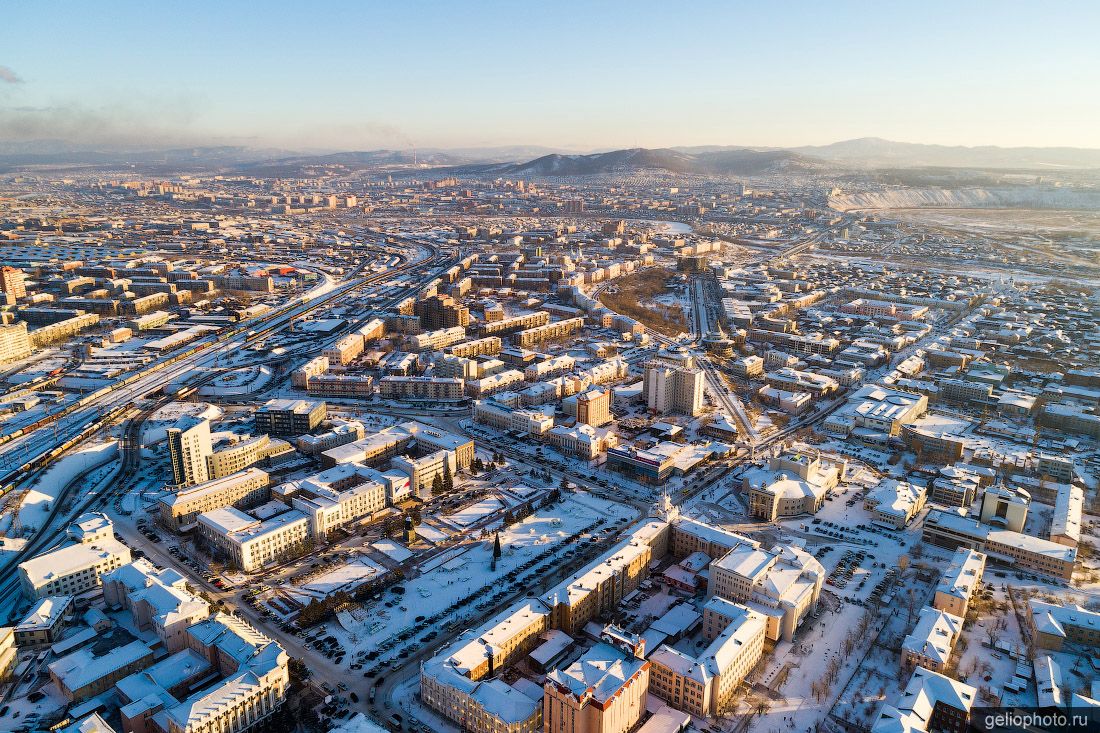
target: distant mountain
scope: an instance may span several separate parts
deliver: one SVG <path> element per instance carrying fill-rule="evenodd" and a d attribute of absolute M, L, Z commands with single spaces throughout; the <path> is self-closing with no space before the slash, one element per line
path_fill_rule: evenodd
<path fill-rule="evenodd" d="M 1060 148 L 980 146 L 976 147 L 932 145 L 896 142 L 879 138 L 869 137 L 838 142 L 822 146 L 807 146 L 792 148 L 793 152 L 855 167 L 907 167 L 1008 168 L 1038 169 L 1063 168 L 1075 169 L 1100 168 L 1100 149 Z"/>
<path fill-rule="evenodd" d="M 393 149 L 358 151 L 293 151 L 232 146 L 101 148 L 50 139 L 13 142 L 0 141 L 0 167 L 11 169 L 27 166 L 92 167 L 132 166 L 143 171 L 200 170 L 235 170 L 256 175 L 297 175 L 327 166 L 340 166 L 351 169 L 389 168 L 394 175 L 415 175 L 423 168 L 450 175 L 580 176 L 650 170 L 684 174 L 745 176 L 794 173 L 930 168 L 983 170 L 1012 169 L 1021 170 L 1100 169 L 1100 149 L 1023 147 L 1019 148 L 946 146 L 905 143 L 870 137 L 824 145 L 789 148 L 726 146 L 716 145 L 652 149 L 636 148 L 590 153 L 580 153 L 538 146 Z"/>
<path fill-rule="evenodd" d="M 222 167 L 236 165 L 287 154 L 286 152 L 267 149 L 257 149 L 240 146 L 206 146 L 182 148 L 157 148 L 122 150 L 84 148 L 54 139 L 16 142 L 0 142 L 0 164 L 8 166 L 104 166 L 127 165 L 166 165 Z"/>
<path fill-rule="evenodd" d="M 579 176 L 650 170 L 660 170 L 681 174 L 750 175 L 780 172 L 784 170 L 814 170 L 822 167 L 822 163 L 804 155 L 781 150 L 761 151 L 746 149 L 727 149 L 691 154 L 671 149 L 656 149 L 634 148 L 601 153 L 581 155 L 552 154 L 505 168 L 502 172 L 510 175 Z"/>

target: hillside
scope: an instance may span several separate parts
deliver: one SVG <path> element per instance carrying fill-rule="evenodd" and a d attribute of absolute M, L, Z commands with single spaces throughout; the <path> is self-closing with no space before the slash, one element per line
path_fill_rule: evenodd
<path fill-rule="evenodd" d="M 746 149 L 729 149 L 699 152 L 694 154 L 668 149 L 635 148 L 587 155 L 571 155 L 551 154 L 506 168 L 503 172 L 512 175 L 577 176 L 595 175 L 650 170 L 684 174 L 749 175 L 781 172 L 787 170 L 811 171 L 825 167 L 823 162 L 799 154 L 781 150 L 761 151 Z"/>

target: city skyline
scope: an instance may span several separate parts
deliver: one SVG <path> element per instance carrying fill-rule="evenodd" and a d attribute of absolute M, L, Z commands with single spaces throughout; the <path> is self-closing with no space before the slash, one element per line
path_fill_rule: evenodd
<path fill-rule="evenodd" d="M 1099 13 L 1093 5 L 1061 4 L 1037 13 L 1024 4 L 875 8 L 855 2 L 825 9 L 802 4 L 779 16 L 763 6 L 700 4 L 686 10 L 650 4 L 561 5 L 521 9 L 491 2 L 462 8 L 426 3 L 393 7 L 338 4 L 322 13 L 287 4 L 268 5 L 265 11 L 200 3 L 183 8 L 120 3 L 109 16 L 97 10 L 24 5 L 7 10 L 9 32 L 0 55 L 0 141 L 60 140 L 90 148 L 225 144 L 307 150 L 442 148 L 532 145 L 579 152 L 619 148 L 711 145 L 795 147 L 866 137 L 930 144 L 1100 148 L 1100 131 L 1088 123 L 1100 113 L 1100 97 L 1086 83 L 1100 72 L 1100 54 L 1087 36 Z"/>

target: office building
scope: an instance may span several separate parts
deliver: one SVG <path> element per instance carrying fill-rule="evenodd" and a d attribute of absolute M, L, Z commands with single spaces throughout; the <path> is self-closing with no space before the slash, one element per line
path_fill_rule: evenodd
<path fill-rule="evenodd" d="M 268 499 L 270 480 L 268 473 L 256 468 L 249 468 L 237 473 L 211 480 L 163 497 L 158 500 L 159 517 L 162 525 L 175 532 L 189 531 L 200 513 L 228 506 L 246 507 L 254 506 Z"/>
<path fill-rule="evenodd" d="M 355 463 L 343 463 L 308 477 L 282 484 L 273 492 L 284 498 L 290 498 L 293 507 L 307 517 L 311 537 L 318 541 L 325 541 L 332 531 L 373 515 L 383 510 L 387 503 L 386 487 L 377 480 L 378 472 L 363 464 Z"/>
<path fill-rule="evenodd" d="M 987 488 L 983 495 L 981 505 L 980 522 L 1016 532 L 1023 532 L 1031 500 L 1027 492 L 1020 490 L 1013 490 L 1003 485 L 998 485 Z"/>
<path fill-rule="evenodd" d="M 815 513 L 821 508 L 828 493 L 838 485 L 844 471 L 845 465 L 823 461 L 819 455 L 802 452 L 786 452 L 771 458 L 767 468 L 754 468 L 745 472 L 742 479 L 742 489 L 748 494 L 750 515 L 768 521 L 775 521 L 780 518 Z"/>
<path fill-rule="evenodd" d="M 300 511 L 292 510 L 261 521 L 232 507 L 224 507 L 201 513 L 197 518 L 198 537 L 210 548 L 213 557 L 223 559 L 229 566 L 247 573 L 254 572 L 266 566 L 298 557 L 310 547 L 310 522 L 308 517 Z"/>
<path fill-rule="evenodd" d="M 650 692 L 665 701 L 669 706 L 699 717 L 718 716 L 731 711 L 734 692 L 756 665 L 763 654 L 766 624 L 762 615 L 744 606 L 727 602 L 727 607 L 719 614 L 712 614 L 713 619 L 722 618 L 724 627 L 701 652 L 692 655 L 663 644 L 648 657 L 651 664 Z"/>
<path fill-rule="evenodd" d="M 129 611 L 138 630 L 143 631 L 151 630 L 169 652 L 176 652 L 186 647 L 186 630 L 192 625 L 208 617 L 211 608 L 207 602 L 188 590 L 186 578 L 173 569 L 159 569 L 143 558 L 113 570 L 103 576 L 104 602 L 109 609 Z"/>
<path fill-rule="evenodd" d="M 544 683 L 543 716 L 544 731 L 572 731 L 576 733 L 629 733 L 640 720 L 646 710 L 646 695 L 649 690 L 651 663 L 642 658 L 642 647 L 629 648 L 624 644 L 604 640 L 596 644 L 571 665 L 563 669 L 557 669 L 548 674 Z"/>

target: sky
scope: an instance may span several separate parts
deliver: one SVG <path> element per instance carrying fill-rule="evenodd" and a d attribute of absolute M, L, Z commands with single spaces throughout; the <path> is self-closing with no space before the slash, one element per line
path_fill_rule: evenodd
<path fill-rule="evenodd" d="M 570 150 L 707 145 L 799 146 L 870 136 L 909 142 L 961 145 L 1100 147 L 1100 2 L 844 2 L 646 2 L 555 0 L 551 2 L 341 2 L 168 2 L 9 0 L 0 14 L 0 141 L 63 140 L 86 147 L 218 144 L 327 150 L 535 145 Z"/>

